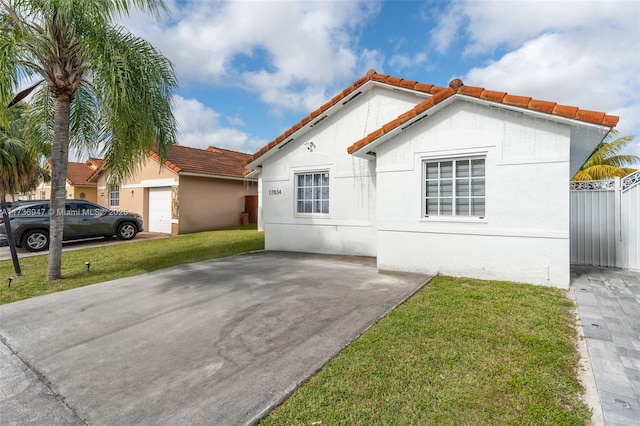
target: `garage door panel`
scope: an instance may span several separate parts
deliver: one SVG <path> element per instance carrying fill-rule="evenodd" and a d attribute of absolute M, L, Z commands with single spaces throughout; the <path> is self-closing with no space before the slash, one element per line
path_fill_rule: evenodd
<path fill-rule="evenodd" d="M 161 187 L 159 188 L 149 188 L 149 219 L 148 230 L 151 232 L 171 233 L 172 216 L 171 213 L 171 187 Z"/>

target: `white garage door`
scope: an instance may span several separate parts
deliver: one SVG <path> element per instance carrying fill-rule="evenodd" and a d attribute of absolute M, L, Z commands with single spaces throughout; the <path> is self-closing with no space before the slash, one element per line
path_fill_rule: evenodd
<path fill-rule="evenodd" d="M 154 232 L 171 233 L 171 217 L 171 187 L 161 187 L 157 188 L 149 188 L 149 217 L 148 232 Z"/>

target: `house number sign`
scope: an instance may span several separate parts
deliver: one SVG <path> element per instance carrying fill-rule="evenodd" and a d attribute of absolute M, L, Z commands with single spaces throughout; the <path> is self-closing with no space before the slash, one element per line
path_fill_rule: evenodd
<path fill-rule="evenodd" d="M 269 191 L 269 195 L 282 195 L 282 190 L 280 189 L 270 189 Z"/>

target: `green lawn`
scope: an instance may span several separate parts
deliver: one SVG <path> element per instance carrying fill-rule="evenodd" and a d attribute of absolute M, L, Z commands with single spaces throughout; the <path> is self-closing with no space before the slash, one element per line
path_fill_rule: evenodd
<path fill-rule="evenodd" d="M 264 248 L 264 234 L 256 231 L 254 225 L 225 230 L 206 232 L 108 246 L 64 252 L 62 256 L 62 267 L 63 279 L 50 282 L 45 281 L 48 255 L 20 258 L 22 272 L 22 277 L 15 277 L 12 260 L 0 261 L 0 305 L 32 297 L 119 278 L 148 272 L 167 267 L 217 258 Z M 11 275 L 14 279 L 9 289 L 7 280 Z M 91 262 L 90 273 L 86 269 L 85 262 Z"/>
<path fill-rule="evenodd" d="M 324 425 L 347 424 L 408 425 L 547 425 L 585 425 L 590 417 L 590 411 L 579 399 L 582 388 L 577 379 L 576 369 L 579 357 L 574 347 L 576 339 L 571 303 L 560 290 L 520 284 L 446 277 L 437 277 L 405 303 L 389 314 L 331 361 L 261 423 L 265 425 Z M 264 236 L 253 229 L 243 228 L 194 234 L 65 252 L 63 256 L 64 279 L 46 283 L 47 256 L 21 258 L 23 277 L 15 277 L 10 260 L 0 262 L 0 304 L 187 263 L 222 257 L 264 248 Z M 14 276 L 11 288 L 6 285 L 8 276 Z M 91 272 L 86 271 L 86 261 L 91 261 Z"/>
<path fill-rule="evenodd" d="M 560 290 L 520 284 L 446 277 L 437 277 L 409 300 L 387 316 L 337 356 L 264 420 L 260 425 L 518 425 L 583 425 L 588 423 L 591 411 L 580 400 L 581 389 L 576 372 L 579 356 L 575 350 L 576 335 L 571 303 Z"/>

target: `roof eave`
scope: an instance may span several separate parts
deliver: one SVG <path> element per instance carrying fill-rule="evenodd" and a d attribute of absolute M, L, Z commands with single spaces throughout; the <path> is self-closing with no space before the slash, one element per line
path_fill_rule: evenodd
<path fill-rule="evenodd" d="M 458 97 L 463 98 L 468 101 L 491 106 L 498 108 L 521 113 L 525 115 L 565 124 L 576 127 L 580 127 L 600 129 L 610 129 L 614 127 L 602 124 L 599 124 L 559 115 L 556 114 L 537 111 L 531 109 L 514 106 L 498 102 L 490 101 L 462 94 L 455 94 L 454 98 Z"/>
<path fill-rule="evenodd" d="M 603 133 L 603 139 L 614 126 L 593 123 L 562 116 L 504 104 L 457 93 L 417 115 L 413 118 L 402 125 L 393 129 L 366 145 L 353 152 L 352 155 L 360 158 L 371 159 L 375 158 L 376 148 L 380 145 L 411 127 L 417 122 L 426 118 L 434 114 L 444 107 L 455 101 L 464 99 L 464 100 L 475 103 L 512 111 L 538 118 L 552 121 L 568 125 L 574 127 L 580 127 L 590 129 L 596 129 Z"/>
<path fill-rule="evenodd" d="M 396 91 L 408 93 L 426 99 L 432 96 L 432 94 L 413 89 L 401 87 L 392 86 L 387 83 L 369 80 L 360 86 L 336 103 L 325 110 L 293 132 L 259 156 L 244 166 L 245 169 L 254 169 L 263 164 L 264 161 L 274 155 L 288 144 L 293 142 L 310 131 L 321 122 L 329 118 L 337 113 L 358 96 L 368 92 L 375 87 L 382 87 Z"/>
<path fill-rule="evenodd" d="M 261 170 L 259 167 L 258 169 L 254 169 L 249 171 L 245 176 L 245 178 L 253 179 L 257 180 L 260 176 L 261 172 Z"/>
<path fill-rule="evenodd" d="M 370 159 L 375 158 L 376 148 L 390 139 L 398 135 L 414 125 L 418 122 L 437 112 L 450 103 L 454 101 L 456 95 L 453 95 L 419 114 L 401 125 L 384 134 L 370 143 L 353 152 L 351 155 L 361 158 Z"/>
<path fill-rule="evenodd" d="M 182 171 L 178 173 L 180 177 L 181 176 L 197 177 L 210 178 L 230 180 L 244 181 L 249 180 L 255 180 L 244 176 L 239 177 L 237 176 L 227 176 L 223 175 L 209 174 L 190 172 L 184 172 Z"/>

